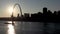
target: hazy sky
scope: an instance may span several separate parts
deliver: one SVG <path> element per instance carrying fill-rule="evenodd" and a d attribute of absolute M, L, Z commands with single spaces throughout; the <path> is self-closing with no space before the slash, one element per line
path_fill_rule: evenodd
<path fill-rule="evenodd" d="M 60 0 L 0 0 L 0 17 L 8 17 L 12 14 L 9 14 L 8 9 L 9 6 L 13 6 L 15 3 L 19 3 L 21 6 L 23 14 L 24 13 L 33 13 L 42 12 L 44 6 L 45 7 L 46 7 L 53 12 L 54 11 L 60 10 Z"/>

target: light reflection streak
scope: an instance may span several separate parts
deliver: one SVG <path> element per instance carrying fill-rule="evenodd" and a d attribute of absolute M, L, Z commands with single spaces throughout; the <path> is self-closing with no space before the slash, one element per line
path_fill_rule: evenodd
<path fill-rule="evenodd" d="M 7 22 L 12 24 L 12 21 L 9 21 Z"/>
<path fill-rule="evenodd" d="M 8 34 L 15 34 L 15 30 L 13 25 L 12 24 L 8 24 Z"/>

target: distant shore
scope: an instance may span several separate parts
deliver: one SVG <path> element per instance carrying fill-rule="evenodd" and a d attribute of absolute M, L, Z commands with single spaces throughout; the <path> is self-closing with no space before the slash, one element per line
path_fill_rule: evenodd
<path fill-rule="evenodd" d="M 31 19 L 19 19 L 15 17 L 14 17 L 13 21 L 19 21 L 30 22 L 48 22 L 59 23 L 60 21 L 58 20 L 54 20 L 56 21 L 52 20 L 45 20 L 33 19 L 29 18 Z M 0 18 L 0 21 L 12 21 L 10 17 L 6 17 L 4 18 Z"/>

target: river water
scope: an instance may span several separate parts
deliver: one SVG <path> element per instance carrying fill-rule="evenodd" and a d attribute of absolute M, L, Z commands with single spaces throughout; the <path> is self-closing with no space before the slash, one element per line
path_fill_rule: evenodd
<path fill-rule="evenodd" d="M 60 23 L 47 23 L 46 27 L 44 27 L 44 23 L 42 22 L 26 22 L 14 21 L 14 25 L 12 24 L 4 24 L 7 23 L 13 23 L 10 21 L 0 21 L 0 34 L 44 34 L 44 32 L 46 32 L 49 34 L 56 34 L 60 32 Z M 45 28 L 45 31 L 44 30 Z"/>

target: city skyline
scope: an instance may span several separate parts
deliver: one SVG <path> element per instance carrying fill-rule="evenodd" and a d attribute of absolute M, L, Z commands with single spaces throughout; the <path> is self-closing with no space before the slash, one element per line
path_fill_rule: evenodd
<path fill-rule="evenodd" d="M 21 6 L 23 14 L 24 13 L 33 13 L 42 12 L 44 11 L 42 11 L 44 7 L 46 7 L 53 12 L 56 11 L 60 10 L 60 3 L 59 5 L 60 1 L 60 0 L 0 0 L 0 17 L 10 17 L 11 15 L 10 13 L 9 15 L 8 8 L 8 7 L 12 7 L 15 3 L 19 3 Z M 18 8 L 17 5 L 16 7 Z M 17 11 L 19 11 L 18 9 Z"/>

